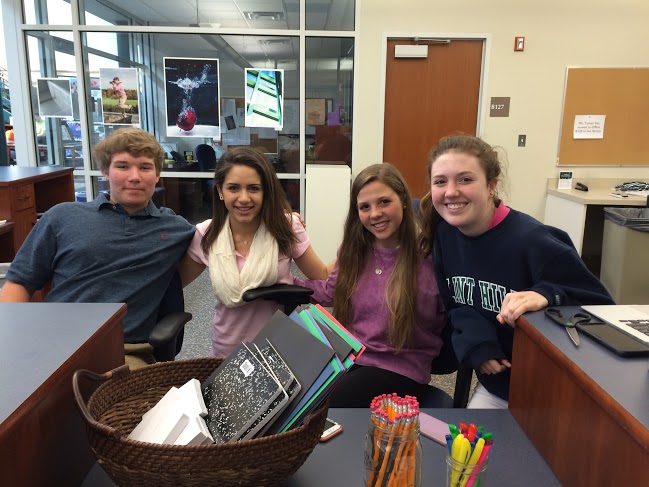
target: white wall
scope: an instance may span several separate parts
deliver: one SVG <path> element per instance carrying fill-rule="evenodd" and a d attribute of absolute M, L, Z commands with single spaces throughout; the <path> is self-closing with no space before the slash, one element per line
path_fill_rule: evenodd
<path fill-rule="evenodd" d="M 355 96 L 354 175 L 368 165 L 382 160 L 382 148 L 375 142 L 381 138 L 379 119 L 381 85 L 386 77 L 381 71 L 383 56 L 382 39 L 385 32 L 440 33 L 489 33 L 493 37 L 484 102 L 485 108 L 492 96 L 510 96 L 511 102 L 509 118 L 487 118 L 481 134 L 489 143 L 503 147 L 507 155 L 509 188 L 505 201 L 513 207 L 542 220 L 547 178 L 558 176 L 556 161 L 561 119 L 566 66 L 649 66 L 649 0 L 546 0 L 542 2 L 519 0 L 401 0 L 396 8 L 393 0 L 361 0 L 360 35 L 355 63 L 358 91 Z M 649 167 L 578 167 L 571 168 L 575 177 L 615 177 L 649 180 Z M 514 36 L 525 36 L 525 52 L 513 52 Z M 527 147 L 517 147 L 517 134 L 527 134 Z M 421 161 L 422 177 L 425 173 L 425 161 Z"/>

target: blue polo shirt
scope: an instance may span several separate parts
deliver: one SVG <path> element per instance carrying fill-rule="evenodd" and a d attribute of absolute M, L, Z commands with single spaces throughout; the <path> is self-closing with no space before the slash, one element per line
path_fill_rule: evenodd
<path fill-rule="evenodd" d="M 19 250 L 7 273 L 6 278 L 33 291 L 40 289 L 51 280 L 51 290 L 45 298 L 46 302 L 106 302 L 127 304 L 127 312 L 124 322 L 125 343 L 147 343 L 150 330 L 156 322 L 155 314 L 179 260 L 185 253 L 196 228 L 169 208 L 157 208 L 151 201 L 145 209 L 130 215 L 120 205 L 111 203 L 104 193 L 90 203 L 69 202 L 56 205 L 45 213 L 31 232 Z"/>

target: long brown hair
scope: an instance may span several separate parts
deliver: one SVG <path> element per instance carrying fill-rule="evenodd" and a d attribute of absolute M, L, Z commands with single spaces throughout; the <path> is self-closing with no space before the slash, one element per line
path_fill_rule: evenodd
<path fill-rule="evenodd" d="M 477 137 L 465 135 L 451 135 L 441 139 L 428 155 L 427 164 L 427 179 L 429 189 L 431 185 L 431 173 L 434 162 L 442 155 L 448 152 L 455 152 L 468 154 L 476 157 L 485 173 L 487 184 L 500 180 L 503 170 L 497 151 L 487 143 Z M 441 218 L 433 206 L 430 191 L 422 199 L 420 205 L 421 225 L 422 231 L 420 237 L 420 248 L 424 256 L 429 255 L 432 250 L 436 228 Z M 496 191 L 493 200 L 496 207 L 501 203 Z"/>
<path fill-rule="evenodd" d="M 397 169 L 389 163 L 371 165 L 360 172 L 352 184 L 348 214 L 345 222 L 343 241 L 339 251 L 338 262 L 339 273 L 334 294 L 334 314 L 339 321 L 353 328 L 351 307 L 349 305 L 360 273 L 372 253 L 374 237 L 361 223 L 357 206 L 358 195 L 362 188 L 373 182 L 381 182 L 395 191 L 404 207 L 402 221 L 398 231 L 400 248 L 396 264 L 388 280 L 385 295 L 390 317 L 389 321 L 388 338 L 390 344 L 399 350 L 411 343 L 415 320 L 417 276 L 420 257 L 417 246 L 417 225 L 410 194 L 405 181 Z"/>
<path fill-rule="evenodd" d="M 267 158 L 261 152 L 251 148 L 242 147 L 227 150 L 218 161 L 215 172 L 212 200 L 212 220 L 201 241 L 202 250 L 206 255 L 222 229 L 228 214 L 224 201 L 220 200 L 218 190 L 223 187 L 226 176 L 235 165 L 247 166 L 255 170 L 261 178 L 263 192 L 263 201 L 261 213 L 262 218 L 268 230 L 278 243 L 279 252 L 285 255 L 291 255 L 293 247 L 297 240 L 287 215 L 291 212 L 290 206 L 274 170 Z"/>

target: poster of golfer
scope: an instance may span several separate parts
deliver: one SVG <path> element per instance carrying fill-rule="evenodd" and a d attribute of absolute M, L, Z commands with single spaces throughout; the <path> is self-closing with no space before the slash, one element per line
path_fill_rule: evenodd
<path fill-rule="evenodd" d="M 100 78 L 102 109 L 102 119 L 104 124 L 119 125 L 139 125 L 139 105 L 138 82 L 138 68 L 100 68 Z"/>

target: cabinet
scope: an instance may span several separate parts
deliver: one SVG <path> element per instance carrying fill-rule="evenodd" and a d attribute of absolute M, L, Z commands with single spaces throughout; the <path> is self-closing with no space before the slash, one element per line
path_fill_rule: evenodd
<path fill-rule="evenodd" d="M 36 222 L 38 213 L 42 213 L 58 203 L 68 201 L 74 201 L 74 189 L 73 168 L 47 167 L 28 167 L 10 166 L 0 168 L 0 220 L 6 220 L 14 225 L 4 234 L 11 234 L 10 238 L 5 237 L 0 242 L 0 257 L 4 262 L 11 261 Z"/>
<path fill-rule="evenodd" d="M 625 198 L 616 198 L 610 195 L 616 185 L 622 184 L 626 180 L 614 178 L 580 178 L 579 181 L 587 185 L 590 191 L 585 192 L 574 189 L 557 190 L 557 178 L 548 179 L 545 208 L 544 223 L 561 229 L 567 232 L 585 264 L 596 276 L 600 276 L 604 222 L 604 206 L 646 206 L 646 197 L 631 195 Z M 640 178 L 625 179 L 640 181 L 647 178 Z"/>

